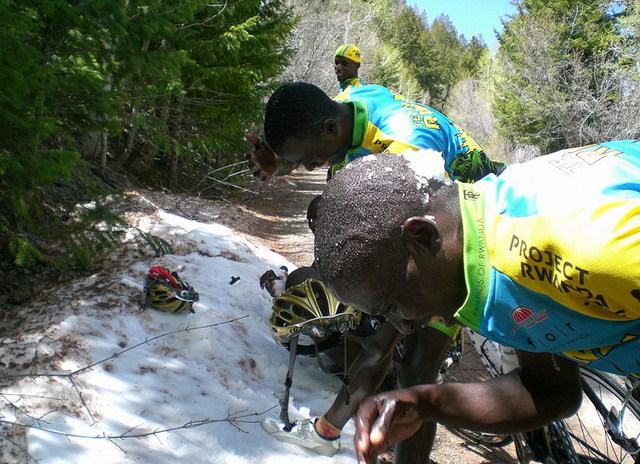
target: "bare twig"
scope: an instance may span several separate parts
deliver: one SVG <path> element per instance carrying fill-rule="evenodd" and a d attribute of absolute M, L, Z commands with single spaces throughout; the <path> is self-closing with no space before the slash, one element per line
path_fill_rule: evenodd
<path fill-rule="evenodd" d="M 217 323 L 194 327 L 187 327 L 160 334 L 151 338 L 147 338 L 143 341 L 115 353 L 101 360 L 89 364 L 72 372 L 66 373 L 41 373 L 3 375 L 2 379 L 33 377 L 70 377 L 81 373 L 107 361 L 114 359 L 138 347 L 152 342 L 161 338 L 179 333 L 199 330 L 211 328 L 239 321 L 247 317 L 247 315 Z"/>
<path fill-rule="evenodd" d="M 28 413 L 7 398 L 8 394 L 0 394 L 0 398 L 4 399 L 7 404 L 20 414 L 28 419 L 32 423 L 24 423 L 5 419 L 1 416 L 0 423 L 27 429 L 34 429 L 69 438 L 104 439 L 109 441 L 122 450 L 114 440 L 118 440 L 130 438 L 143 438 L 182 429 L 189 429 L 213 423 L 226 422 L 237 428 L 241 432 L 246 433 L 239 424 L 252 422 L 247 418 L 259 416 L 274 408 L 273 407 L 265 411 L 248 413 L 244 410 L 236 413 L 228 414 L 226 418 L 220 419 L 209 418 L 193 420 L 181 425 L 173 426 L 148 432 L 131 433 L 142 426 L 134 426 L 119 434 L 83 435 L 65 432 L 42 426 L 43 418 L 54 411 L 49 411 L 38 418 Z M 81 387 L 77 381 L 76 377 L 98 365 L 119 357 L 143 345 L 147 345 L 161 338 L 180 333 L 189 333 L 196 331 L 233 323 L 249 316 L 245 315 L 237 318 L 217 323 L 194 327 L 187 327 L 160 334 L 142 341 L 125 349 L 118 351 L 107 357 L 67 373 L 45 373 L 6 375 L 2 378 L 45 377 L 60 377 L 68 379 L 72 388 L 76 393 L 83 408 L 91 419 L 91 425 L 97 424 L 96 420 L 83 396 Z M 50 398 L 60 402 L 61 398 Z"/>
<path fill-rule="evenodd" d="M 220 419 L 216 419 L 208 418 L 196 420 L 192 420 L 183 424 L 155 430 L 149 432 L 131 433 L 133 431 L 141 427 L 140 425 L 130 428 L 119 434 L 113 434 L 109 435 L 105 434 L 89 435 L 76 434 L 30 424 L 26 424 L 4 420 L 0 420 L 0 424 L 4 424 L 21 427 L 25 429 L 33 429 L 69 438 L 90 439 L 103 439 L 108 441 L 130 439 L 139 439 L 179 430 L 191 429 L 214 423 L 226 422 L 232 425 L 243 433 L 247 433 L 237 424 L 250 423 L 255 423 L 255 420 L 247 420 L 251 417 L 258 417 L 263 415 L 274 409 L 276 406 L 270 408 L 259 412 L 248 412 L 244 410 L 234 413 L 228 414 L 226 418 Z"/>

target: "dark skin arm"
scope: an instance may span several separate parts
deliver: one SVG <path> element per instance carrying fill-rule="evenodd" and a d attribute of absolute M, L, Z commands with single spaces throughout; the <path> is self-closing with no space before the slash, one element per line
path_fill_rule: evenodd
<path fill-rule="evenodd" d="M 406 388 L 422 384 L 435 383 L 439 370 L 451 344 L 451 338 L 442 332 L 433 328 L 428 327 L 417 330 L 412 334 L 406 337 L 403 346 L 403 355 L 398 372 L 398 382 L 399 388 Z M 428 463 L 438 425 L 434 422 L 424 420 L 419 430 L 410 437 L 396 445 L 394 451 L 394 464 L 423 464 Z"/>
<path fill-rule="evenodd" d="M 324 416 L 330 423 L 341 429 L 356 412 L 361 401 L 376 391 L 382 383 L 391 365 L 395 346 L 403 336 L 390 324 L 386 322 L 375 334 L 363 338 L 361 349 L 349 369 L 350 389 L 350 400 L 349 405 L 345 405 L 346 391 L 344 385 L 340 390 L 336 398 L 327 412 Z"/>
<path fill-rule="evenodd" d="M 532 353 L 518 352 L 521 368 L 510 374 L 479 383 L 426 385 L 376 395 L 361 402 L 356 421 L 356 431 L 354 439 L 357 459 L 360 464 L 375 464 L 378 455 L 390 446 L 411 436 L 421 427 L 424 421 L 436 421 L 446 425 L 497 433 L 512 433 L 532 430 L 555 420 L 571 415 L 579 407 L 582 396 L 578 366 L 570 360 L 545 353 Z"/>
<path fill-rule="evenodd" d="M 349 405 L 344 404 L 346 391 L 343 386 L 324 418 L 337 427 L 343 428 L 356 411 L 360 401 L 372 394 L 378 389 L 390 367 L 396 345 L 403 336 L 388 322 L 376 334 L 364 338 L 361 350 L 349 370 L 351 396 Z M 428 327 L 419 330 L 404 339 L 403 354 L 398 373 L 398 379 L 400 387 L 407 387 L 425 383 L 434 383 L 440 366 L 451 342 L 450 337 L 437 330 Z M 396 446 L 394 463 L 399 464 L 423 464 L 428 461 L 436 430 L 436 422 L 424 422 L 418 432 Z"/>

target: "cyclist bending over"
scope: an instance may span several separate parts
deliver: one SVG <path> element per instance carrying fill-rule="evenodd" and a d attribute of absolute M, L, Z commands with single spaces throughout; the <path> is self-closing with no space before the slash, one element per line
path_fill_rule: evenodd
<path fill-rule="evenodd" d="M 342 169 L 328 185 L 317 207 L 315 251 L 316 265 L 325 284 L 340 300 L 370 314 L 386 316 L 402 333 L 409 334 L 425 319 L 437 314 L 448 324 L 460 323 L 499 343 L 517 348 L 521 368 L 510 374 L 481 383 L 426 385 L 375 395 L 361 402 L 356 422 L 355 449 L 360 463 L 374 463 L 377 455 L 392 444 L 410 436 L 426 421 L 489 432 L 508 433 L 531 430 L 573 413 L 582 399 L 578 363 L 617 374 L 640 376 L 640 141 L 618 141 L 565 150 L 507 168 L 499 177 L 490 175 L 474 184 L 452 182 L 441 175 L 422 168 L 411 156 L 371 156 Z"/>

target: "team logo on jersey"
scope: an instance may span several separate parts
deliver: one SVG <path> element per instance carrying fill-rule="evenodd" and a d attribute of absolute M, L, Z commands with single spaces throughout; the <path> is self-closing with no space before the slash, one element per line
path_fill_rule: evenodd
<path fill-rule="evenodd" d="M 522 328 L 530 328 L 549 317 L 545 310 L 536 313 L 528 307 L 522 306 L 518 306 L 511 311 L 511 315 L 512 319 L 516 324 L 509 334 L 514 335 Z"/>
<path fill-rule="evenodd" d="M 463 195 L 465 200 L 478 200 L 480 196 L 480 193 L 475 192 L 467 190 L 464 190 L 464 194 Z"/>
<path fill-rule="evenodd" d="M 582 147 L 562 150 L 553 154 L 550 158 L 550 164 L 565 173 L 569 175 L 587 166 L 589 166 L 610 156 L 614 156 L 622 153 L 620 150 L 602 145 L 593 144 Z"/>

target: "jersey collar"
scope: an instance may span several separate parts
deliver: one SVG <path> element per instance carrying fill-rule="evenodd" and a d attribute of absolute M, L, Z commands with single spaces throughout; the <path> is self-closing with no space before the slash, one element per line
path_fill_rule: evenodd
<path fill-rule="evenodd" d="M 344 90 L 348 87 L 351 86 L 360 86 L 362 85 L 361 81 L 359 77 L 352 77 L 354 78 L 349 78 L 338 84 L 342 92 Z"/>
<path fill-rule="evenodd" d="M 357 149 L 362 146 L 366 131 L 368 120 L 368 112 L 365 104 L 361 102 L 345 100 L 342 103 L 352 104 L 354 112 L 354 122 L 352 140 L 352 144 L 349 151 Z"/>

